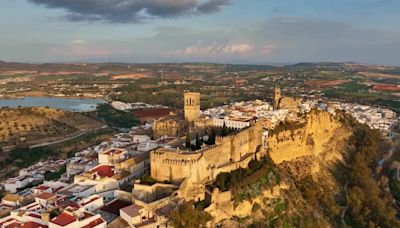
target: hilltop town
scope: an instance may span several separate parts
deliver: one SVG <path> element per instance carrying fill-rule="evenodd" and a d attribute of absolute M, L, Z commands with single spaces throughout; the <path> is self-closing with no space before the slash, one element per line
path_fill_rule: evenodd
<path fill-rule="evenodd" d="M 306 179 L 310 187 L 323 177 L 327 188 L 337 188 L 337 193 L 325 192 L 326 197 L 340 195 L 347 187 L 337 182 L 329 172 L 334 164 L 346 163 L 350 153 L 356 153 L 359 145 L 353 146 L 352 138 L 362 129 L 364 133 L 361 137 L 378 136 L 384 141 L 395 143 L 398 137 L 395 131 L 399 121 L 396 113 L 388 109 L 350 103 L 326 102 L 319 100 L 285 96 L 279 86 L 274 86 L 272 103 L 260 100 L 242 101 L 202 110 L 200 92 L 184 92 L 182 96 L 183 110 L 169 109 L 165 107 L 148 105 L 147 111 L 137 111 L 140 124 L 122 133 L 116 133 L 112 138 L 78 152 L 66 159 L 43 161 L 20 170 L 18 176 L 2 181 L 1 186 L 5 193 L 0 206 L 0 227 L 170 227 L 186 223 L 188 227 L 204 226 L 237 227 L 241 224 L 260 224 L 275 226 L 285 222 L 295 226 L 310 225 L 340 225 L 342 220 L 337 218 L 329 218 L 320 207 L 311 205 L 308 200 L 326 200 L 316 195 L 311 199 L 303 185 Z M 117 101 L 113 106 L 122 110 L 133 105 Z M 387 224 L 396 224 L 392 219 L 392 214 L 387 214 Z M 384 210 L 393 211 L 390 202 Z M 338 218 L 343 210 L 335 208 Z M 346 207 L 352 207 L 349 200 Z M 375 156 L 385 156 L 381 152 Z M 329 212 L 330 208 L 326 206 L 325 210 Z"/>

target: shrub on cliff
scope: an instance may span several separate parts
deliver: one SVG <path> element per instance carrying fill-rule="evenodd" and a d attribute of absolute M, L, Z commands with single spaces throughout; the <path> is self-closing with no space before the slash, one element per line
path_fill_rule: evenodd
<path fill-rule="evenodd" d="M 212 218 L 210 214 L 200 209 L 195 208 L 193 204 L 188 203 L 184 203 L 186 204 L 181 205 L 170 214 L 169 217 L 171 225 L 176 228 L 191 228 L 206 227 L 206 225 Z"/>

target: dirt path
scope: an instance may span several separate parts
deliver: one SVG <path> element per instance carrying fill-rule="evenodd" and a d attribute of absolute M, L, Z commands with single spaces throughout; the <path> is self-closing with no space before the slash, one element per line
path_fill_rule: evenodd
<path fill-rule="evenodd" d="M 29 146 L 29 148 L 35 148 L 39 147 L 46 146 L 63 142 L 79 137 L 90 132 L 92 132 L 101 129 L 107 128 L 107 125 L 104 125 L 98 128 L 92 129 L 82 132 L 79 133 L 75 135 L 71 136 L 70 137 L 59 140 L 37 144 Z"/>

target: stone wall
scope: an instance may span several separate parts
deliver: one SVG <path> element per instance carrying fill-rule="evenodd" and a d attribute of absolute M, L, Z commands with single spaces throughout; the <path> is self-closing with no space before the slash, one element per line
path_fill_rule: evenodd
<path fill-rule="evenodd" d="M 187 178 L 196 183 L 204 183 L 213 180 L 220 171 L 219 169 L 223 167 L 223 170 L 232 170 L 236 167 L 246 167 L 252 156 L 261 148 L 262 140 L 262 123 L 260 122 L 233 135 L 222 137 L 217 137 L 216 144 L 193 152 L 162 148 L 156 150 L 151 153 L 151 176 L 157 180 L 164 181 L 181 182 Z"/>

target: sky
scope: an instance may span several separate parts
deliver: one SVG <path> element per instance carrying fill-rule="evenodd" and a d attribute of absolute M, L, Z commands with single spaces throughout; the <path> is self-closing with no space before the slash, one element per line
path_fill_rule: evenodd
<path fill-rule="evenodd" d="M 375 64 L 400 65 L 400 0 L 395 0 L 0 0 L 0 60 L 24 62 L 119 62 L 140 63 L 163 62 L 200 62 L 264 64 L 273 63 L 321 62 L 329 61 L 340 62 L 348 61 Z"/>

